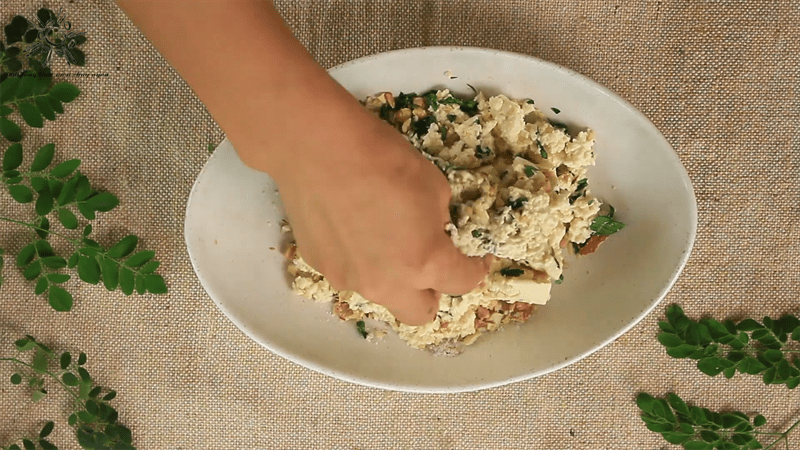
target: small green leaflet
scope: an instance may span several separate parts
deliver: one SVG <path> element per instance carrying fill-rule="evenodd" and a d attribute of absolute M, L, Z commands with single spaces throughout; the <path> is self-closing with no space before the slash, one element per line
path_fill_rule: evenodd
<path fill-rule="evenodd" d="M 551 107 L 551 109 L 555 114 L 559 114 L 561 111 L 561 110 L 555 107 Z"/>
<path fill-rule="evenodd" d="M 522 208 L 524 204 L 528 201 L 528 197 L 519 197 L 519 198 L 509 201 L 509 206 L 513 209 L 511 210 L 516 210 Z"/>
<path fill-rule="evenodd" d="M 535 174 L 536 170 L 534 166 L 530 165 L 526 165 L 524 168 L 524 173 L 525 171 L 526 176 L 531 177 Z"/>
<path fill-rule="evenodd" d="M 590 226 L 590 229 L 599 235 L 610 235 L 615 233 L 624 228 L 625 224 L 621 222 L 615 220 L 608 216 L 599 216 L 595 218 Z"/>
<path fill-rule="evenodd" d="M 541 142 L 537 140 L 537 145 L 540 151 L 540 154 L 542 158 L 547 159 L 548 157 L 548 155 L 544 147 L 541 143 Z"/>
<path fill-rule="evenodd" d="M 360 320 L 356 323 L 356 327 L 358 332 L 362 337 L 366 339 L 368 335 L 368 334 L 365 327 L 365 322 L 362 320 Z"/>
<path fill-rule="evenodd" d="M 526 272 L 523 269 L 506 267 L 500 270 L 500 274 L 507 277 L 517 277 L 522 275 Z"/>
<path fill-rule="evenodd" d="M 479 145 L 475 149 L 475 154 L 478 158 L 482 158 L 490 156 L 492 152 L 490 151 L 492 150 L 487 147 L 483 147 Z"/>

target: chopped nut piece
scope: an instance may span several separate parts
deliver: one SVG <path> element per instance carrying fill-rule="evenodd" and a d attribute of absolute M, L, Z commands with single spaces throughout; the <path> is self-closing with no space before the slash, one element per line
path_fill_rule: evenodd
<path fill-rule="evenodd" d="M 587 255 L 592 253 L 596 251 L 599 246 L 609 235 L 592 235 L 586 243 L 579 252 L 580 255 Z"/>
<path fill-rule="evenodd" d="M 384 97 L 387 103 L 393 108 L 395 107 L 395 102 L 393 94 L 390 92 L 385 92 L 384 95 Z"/>
<path fill-rule="evenodd" d="M 348 320 L 357 318 L 361 315 L 355 312 L 351 309 L 347 303 L 337 300 L 334 304 L 333 309 L 334 313 L 342 320 Z"/>

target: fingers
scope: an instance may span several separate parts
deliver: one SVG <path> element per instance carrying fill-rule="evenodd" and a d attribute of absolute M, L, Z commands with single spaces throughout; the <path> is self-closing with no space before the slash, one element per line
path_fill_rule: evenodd
<path fill-rule="evenodd" d="M 444 235 L 428 264 L 425 273 L 427 287 L 451 295 L 462 295 L 471 291 L 485 278 L 488 272 L 490 262 L 489 257 L 469 257 L 460 252 L 446 235 Z"/>
<path fill-rule="evenodd" d="M 402 323 L 413 326 L 423 325 L 434 320 L 439 308 L 439 294 L 429 289 L 424 290 L 412 290 L 406 293 L 400 298 L 396 298 L 390 303 L 395 306 L 389 308 L 393 315 Z"/>

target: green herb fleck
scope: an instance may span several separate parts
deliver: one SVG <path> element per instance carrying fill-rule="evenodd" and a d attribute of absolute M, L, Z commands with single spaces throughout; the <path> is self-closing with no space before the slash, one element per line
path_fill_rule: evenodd
<path fill-rule="evenodd" d="M 359 320 L 356 324 L 356 327 L 359 334 L 365 339 L 367 338 L 368 334 L 365 327 L 365 323 L 363 320 Z"/>
<path fill-rule="evenodd" d="M 473 237 L 478 238 L 482 236 L 482 232 L 483 231 L 476 229 L 471 231 L 473 232 L 471 233 Z"/>
<path fill-rule="evenodd" d="M 588 203 L 589 207 L 590 206 L 594 203 L 594 199 L 591 199 Z"/>
<path fill-rule="evenodd" d="M 215 149 L 214 145 L 212 144 L 208 144 L 207 149 L 209 153 L 213 153 Z"/>
<path fill-rule="evenodd" d="M 397 110 L 404 108 L 409 108 L 413 106 L 413 99 L 418 95 L 414 92 L 406 94 L 401 92 L 395 100 L 395 105 L 394 109 Z"/>
<path fill-rule="evenodd" d="M 615 233 L 625 227 L 624 223 L 615 220 L 608 216 L 597 216 L 594 220 L 590 226 L 590 229 L 599 235 L 610 235 Z"/>
<path fill-rule="evenodd" d="M 391 111 L 392 109 L 389 103 L 385 103 L 381 105 L 379 112 L 379 117 L 384 120 L 388 122 L 391 118 Z"/>
<path fill-rule="evenodd" d="M 559 114 L 561 111 L 561 110 L 555 107 L 551 107 L 551 109 L 555 114 Z"/>
<path fill-rule="evenodd" d="M 434 111 L 438 108 L 439 104 L 437 100 L 436 90 L 431 90 L 422 95 L 427 105 L 433 109 Z"/>
<path fill-rule="evenodd" d="M 500 270 L 501 275 L 508 277 L 517 277 L 522 275 L 525 273 L 523 269 L 515 268 L 508 268 L 508 267 Z"/>
<path fill-rule="evenodd" d="M 472 90 L 475 95 L 477 95 L 477 90 L 471 85 L 467 83 L 467 86 Z"/>
<path fill-rule="evenodd" d="M 565 123 L 551 121 L 550 123 L 554 128 L 562 130 L 565 134 L 570 135 L 568 128 L 568 127 Z"/>
<path fill-rule="evenodd" d="M 585 194 L 585 190 L 588 185 L 588 180 L 584 178 L 584 179 L 579 180 L 577 184 L 575 193 L 569 197 L 569 201 L 572 205 L 576 199 Z"/>
<path fill-rule="evenodd" d="M 609 206 L 610 210 L 608 216 L 609 218 L 613 218 L 615 213 L 615 209 L 612 204 L 611 206 L 609 203 Z"/>
<path fill-rule="evenodd" d="M 528 200 L 529 199 L 523 196 L 509 202 L 509 204 L 513 210 L 515 210 L 521 208 Z"/>
<path fill-rule="evenodd" d="M 524 167 L 524 171 L 526 175 L 526 176 L 531 177 L 535 174 L 536 170 L 533 165 L 527 165 Z"/>
<path fill-rule="evenodd" d="M 529 99 L 525 102 L 528 104 L 534 105 L 532 104 L 534 104 L 534 100 L 533 99 Z"/>
<path fill-rule="evenodd" d="M 446 116 L 449 121 L 451 122 L 455 122 L 457 118 L 457 116 L 453 114 L 450 114 Z"/>
<path fill-rule="evenodd" d="M 547 159 L 548 157 L 548 155 L 544 147 L 541 143 L 541 142 L 537 140 L 537 145 L 540 151 L 540 154 L 542 158 Z"/>
<path fill-rule="evenodd" d="M 444 125 L 440 124 L 441 136 L 441 138 L 443 142 L 446 141 L 448 133 L 448 131 L 446 127 Z"/>
<path fill-rule="evenodd" d="M 563 273 L 558 279 L 554 281 L 554 284 L 560 285 L 563 281 L 563 278 L 564 280 Z"/>
<path fill-rule="evenodd" d="M 411 124 L 413 131 L 417 136 L 421 137 L 428 133 L 431 124 L 435 123 L 435 118 L 432 116 L 426 116 L 416 121 Z"/>
<path fill-rule="evenodd" d="M 491 151 L 492 150 L 487 147 L 476 146 L 475 150 L 475 154 L 478 158 L 482 158 L 487 157 L 491 155 Z"/>

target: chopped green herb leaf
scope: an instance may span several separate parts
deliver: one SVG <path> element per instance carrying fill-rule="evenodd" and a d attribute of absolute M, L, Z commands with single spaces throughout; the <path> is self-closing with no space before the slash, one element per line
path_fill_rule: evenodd
<path fill-rule="evenodd" d="M 560 109 L 553 107 L 551 107 L 551 109 L 555 114 L 559 114 L 561 111 Z"/>
<path fill-rule="evenodd" d="M 537 145 L 540 151 L 540 154 L 542 158 L 547 159 L 548 157 L 548 155 L 543 145 L 537 139 Z"/>
<path fill-rule="evenodd" d="M 513 268 L 504 268 L 500 270 L 501 275 L 508 277 L 516 277 L 520 276 L 524 274 L 524 270 L 523 269 Z"/>
<path fill-rule="evenodd" d="M 479 146 L 477 146 L 475 150 L 475 154 L 478 158 L 482 158 L 487 157 L 491 155 L 491 151 L 492 150 L 487 147 L 486 148 Z"/>
<path fill-rule="evenodd" d="M 431 124 L 435 123 L 435 118 L 432 116 L 428 116 L 421 118 L 411 124 L 412 128 L 414 132 L 417 136 L 421 137 L 428 133 Z"/>
<path fill-rule="evenodd" d="M 615 209 L 612 204 L 611 206 L 609 203 L 609 206 L 610 210 L 608 216 L 609 218 L 613 218 L 615 213 Z"/>
<path fill-rule="evenodd" d="M 560 285 L 563 281 L 563 278 L 564 280 L 563 273 L 558 279 L 554 281 L 554 284 Z"/>
<path fill-rule="evenodd" d="M 588 180 L 584 178 L 578 181 L 575 193 L 569 197 L 569 201 L 572 205 L 576 199 L 585 194 L 585 190 L 588 185 Z"/>
<path fill-rule="evenodd" d="M 359 320 L 356 324 L 357 330 L 360 335 L 364 338 L 366 339 L 368 335 L 368 334 L 365 328 L 365 323 L 363 320 Z"/>
<path fill-rule="evenodd" d="M 536 170 L 533 165 L 527 165 L 524 167 L 524 171 L 526 175 L 526 176 L 531 177 L 533 176 Z"/>
<path fill-rule="evenodd" d="M 451 122 L 455 122 L 457 118 L 457 116 L 453 114 L 451 114 L 446 116 L 449 121 Z"/>
<path fill-rule="evenodd" d="M 467 86 L 472 90 L 475 95 L 477 95 L 477 90 L 471 85 L 467 83 Z"/>
<path fill-rule="evenodd" d="M 591 199 L 588 203 L 589 207 L 590 206 L 594 203 L 594 199 Z"/>
<path fill-rule="evenodd" d="M 533 99 L 529 99 L 525 102 L 528 104 L 534 105 L 532 104 L 534 104 L 534 100 Z"/>
<path fill-rule="evenodd" d="M 379 113 L 379 117 L 384 120 L 389 121 L 391 117 L 391 106 L 387 103 L 385 103 L 381 105 Z"/>
<path fill-rule="evenodd" d="M 555 122 L 551 121 L 550 123 L 554 128 L 562 130 L 565 134 L 569 135 L 569 132 L 568 127 L 566 124 L 559 122 Z"/>
<path fill-rule="evenodd" d="M 476 229 L 471 232 L 473 233 L 471 233 L 473 237 L 478 238 L 482 236 L 482 231 Z"/>
<path fill-rule="evenodd" d="M 622 229 L 625 225 L 621 222 L 615 220 L 608 216 L 597 216 L 594 220 L 590 226 L 590 229 L 599 235 L 610 235 L 615 233 Z"/>
<path fill-rule="evenodd" d="M 513 210 L 515 210 L 521 208 L 528 200 L 529 199 L 523 196 L 509 202 L 509 204 Z"/>
<path fill-rule="evenodd" d="M 435 111 L 438 108 L 439 104 L 437 100 L 436 92 L 435 90 L 431 90 L 424 94 L 423 97 L 425 100 L 426 104 L 430 107 Z"/>
<path fill-rule="evenodd" d="M 441 138 L 443 142 L 446 141 L 448 133 L 447 128 L 443 125 L 440 124 L 441 136 Z"/>
<path fill-rule="evenodd" d="M 409 108 L 413 106 L 413 99 L 418 95 L 412 91 L 412 93 L 404 94 L 401 92 L 395 100 L 395 111 L 404 108 Z"/>

